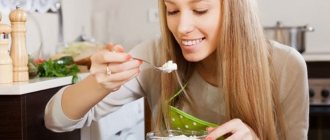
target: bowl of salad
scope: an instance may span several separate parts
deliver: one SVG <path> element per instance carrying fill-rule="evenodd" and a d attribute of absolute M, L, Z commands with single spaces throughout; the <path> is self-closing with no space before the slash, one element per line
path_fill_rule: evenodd
<path fill-rule="evenodd" d="M 187 130 L 164 130 L 160 131 L 156 131 L 148 132 L 146 136 L 146 140 L 204 140 L 208 134 L 207 131 L 203 131 Z"/>

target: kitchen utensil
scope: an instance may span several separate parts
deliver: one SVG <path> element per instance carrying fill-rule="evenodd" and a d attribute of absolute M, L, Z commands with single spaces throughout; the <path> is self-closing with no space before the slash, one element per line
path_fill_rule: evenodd
<path fill-rule="evenodd" d="M 161 67 L 156 66 L 150 62 L 139 58 L 133 57 L 133 59 L 139 60 L 144 62 L 148 64 L 154 68 L 154 69 L 162 71 Z"/>
<path fill-rule="evenodd" d="M 305 34 L 307 32 L 313 32 L 314 30 L 314 28 L 307 25 L 301 26 L 283 26 L 281 22 L 278 21 L 275 26 L 269 27 L 264 27 L 265 34 L 270 40 L 274 40 L 284 44 L 292 47 L 299 51 L 301 53 L 303 53 L 305 50 L 305 43 L 306 39 Z"/>
<path fill-rule="evenodd" d="M 210 123 L 203 120 L 197 118 L 189 114 L 184 112 L 184 111 L 179 110 L 179 109 L 172 106 L 170 106 L 170 111 L 171 121 L 172 125 L 178 127 L 173 129 L 176 129 L 181 130 L 185 129 L 192 130 L 206 130 L 207 127 L 216 127 L 219 125 L 211 123 Z"/>
<path fill-rule="evenodd" d="M 12 27 L 11 38 L 12 40 L 10 53 L 13 63 L 13 81 L 18 82 L 27 81 L 29 80 L 28 69 L 27 64 L 28 66 L 28 55 L 26 47 L 26 27 L 27 15 L 25 11 L 19 8 L 18 8 L 14 10 L 9 15 Z"/>
<path fill-rule="evenodd" d="M 171 60 L 162 65 L 162 67 L 155 66 L 155 65 L 145 60 L 139 58 L 133 57 L 133 59 L 139 60 L 144 62 L 152 66 L 154 69 L 159 70 L 163 72 L 170 73 L 175 70 L 177 69 L 177 65 L 171 61 Z"/>
<path fill-rule="evenodd" d="M 8 48 L 10 40 L 9 37 L 10 31 L 11 33 L 11 28 L 9 25 L 3 24 L 0 23 L 0 77 L 0 84 L 3 83 L 9 83 L 13 82 L 13 69 L 12 60 L 8 52 Z M 1 14 L 0 16 L 0 21 L 1 23 Z"/>

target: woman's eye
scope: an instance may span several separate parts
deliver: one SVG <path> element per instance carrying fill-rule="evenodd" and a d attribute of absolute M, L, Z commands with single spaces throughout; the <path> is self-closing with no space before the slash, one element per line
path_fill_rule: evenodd
<path fill-rule="evenodd" d="M 194 10 L 194 14 L 195 13 L 199 15 L 200 15 L 204 14 L 208 12 L 208 10 Z"/>
<path fill-rule="evenodd" d="M 174 10 L 176 11 L 167 11 L 167 14 L 170 15 L 174 15 L 178 13 L 180 11 Z"/>

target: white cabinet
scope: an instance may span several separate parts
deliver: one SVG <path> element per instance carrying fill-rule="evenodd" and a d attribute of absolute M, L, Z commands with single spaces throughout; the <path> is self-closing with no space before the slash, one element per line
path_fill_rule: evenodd
<path fill-rule="evenodd" d="M 81 130 L 81 140 L 143 140 L 144 138 L 144 99 L 142 98 L 140 99 L 135 101 L 128 104 L 127 104 L 120 109 L 115 112 L 112 113 L 107 116 L 96 122 L 93 122 L 91 126 L 90 127 L 86 127 Z"/>

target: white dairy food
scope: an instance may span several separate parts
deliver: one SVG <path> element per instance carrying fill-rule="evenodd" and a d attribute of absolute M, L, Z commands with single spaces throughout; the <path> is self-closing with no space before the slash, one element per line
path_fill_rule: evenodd
<path fill-rule="evenodd" d="M 179 135 L 181 136 L 175 136 L 169 137 L 169 139 L 167 140 L 200 140 L 195 136 L 188 136 L 190 137 L 183 135 Z"/>
<path fill-rule="evenodd" d="M 162 65 L 162 67 L 160 67 L 160 70 L 164 72 L 171 73 L 173 71 L 177 70 L 177 65 L 175 62 L 174 64 L 172 60 L 169 60 L 169 61 Z"/>

